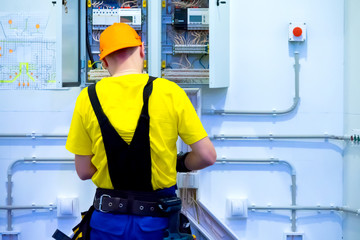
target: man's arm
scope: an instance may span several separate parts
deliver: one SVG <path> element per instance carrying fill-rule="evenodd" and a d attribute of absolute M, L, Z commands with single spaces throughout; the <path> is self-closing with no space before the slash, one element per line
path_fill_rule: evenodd
<path fill-rule="evenodd" d="M 212 143 L 209 138 L 210 137 L 206 137 L 190 145 L 192 151 L 188 153 L 185 159 L 185 166 L 190 170 L 198 170 L 212 165 L 215 163 L 217 155 L 214 147 Z"/>
<path fill-rule="evenodd" d="M 95 166 L 92 164 L 91 160 L 93 156 L 94 155 L 75 155 L 75 165 L 76 171 L 80 179 L 83 180 L 91 179 L 93 175 L 97 170 Z"/>

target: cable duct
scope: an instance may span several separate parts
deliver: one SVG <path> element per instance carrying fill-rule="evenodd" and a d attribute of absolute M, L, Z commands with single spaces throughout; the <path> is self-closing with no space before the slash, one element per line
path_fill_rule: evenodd
<path fill-rule="evenodd" d="M 259 206 L 253 205 L 248 207 L 249 210 L 263 210 L 267 211 L 276 210 L 283 210 L 300 211 L 298 210 L 307 211 L 335 211 L 349 213 L 357 215 L 360 215 L 360 209 L 352 209 L 347 207 L 331 206 Z"/>
<path fill-rule="evenodd" d="M 7 176 L 8 180 L 7 185 L 7 205 L 5 206 L 0 206 L 0 210 L 6 210 L 7 212 L 7 231 L 11 231 L 13 230 L 12 225 L 12 211 L 15 210 L 22 210 L 27 209 L 31 210 L 40 209 L 50 210 L 56 209 L 56 206 L 52 205 L 44 206 L 38 206 L 34 205 L 26 206 L 13 206 L 12 203 L 12 181 L 13 171 L 15 167 L 16 166 L 20 164 L 35 164 L 39 163 L 54 164 L 74 164 L 74 159 L 55 159 L 57 158 L 51 159 L 52 158 L 44 159 L 29 158 L 25 158 L 23 159 L 17 160 L 10 164 L 7 171 Z"/>
<path fill-rule="evenodd" d="M 252 205 L 247 208 L 251 211 L 260 210 L 270 211 L 273 210 L 290 210 L 291 212 L 292 231 L 296 232 L 296 211 L 304 210 L 305 211 L 334 211 L 343 212 L 360 215 L 360 209 L 352 209 L 347 207 L 331 206 L 296 206 L 296 172 L 290 162 L 273 158 L 267 159 L 218 159 L 216 162 L 217 165 L 232 164 L 254 164 L 285 165 L 290 169 L 291 181 L 291 206 L 258 206 Z M 8 178 L 7 187 L 7 206 L 0 206 L 0 210 L 4 210 L 7 211 L 7 231 L 12 231 L 12 211 L 17 210 L 47 210 L 51 211 L 57 208 L 55 205 L 43 205 L 15 206 L 12 205 L 12 178 L 15 166 L 22 164 L 35 164 L 39 163 L 52 164 L 74 164 L 74 159 L 53 159 L 49 158 L 45 159 L 25 158 L 20 160 L 17 160 L 10 164 L 7 171 Z M 233 233 L 216 218 L 203 204 L 199 202 L 199 206 L 215 221 L 220 225 L 227 234 L 233 235 Z M 203 228 L 200 226 L 196 226 L 203 234 L 207 235 Z M 193 219 L 193 224 L 195 224 L 197 220 Z"/>
<path fill-rule="evenodd" d="M 67 134 L 41 134 L 33 132 L 31 133 L 24 133 L 16 134 L 18 133 L 8 134 L 0 134 L 0 138 L 30 138 L 34 139 L 39 138 L 50 138 L 59 139 L 63 139 L 67 138 Z"/>
<path fill-rule="evenodd" d="M 227 134 L 216 134 L 211 137 L 211 139 L 220 140 L 265 140 L 286 139 L 294 139 L 292 140 L 301 139 L 315 139 L 326 140 L 333 139 L 331 140 L 350 141 L 354 141 L 354 137 L 352 136 L 340 136 L 324 134 L 325 135 L 276 135 L 269 133 L 271 134 L 265 135 L 249 135 Z"/>
<path fill-rule="evenodd" d="M 319 139 L 328 140 L 328 139 L 344 141 L 350 141 L 356 143 L 360 143 L 360 135 L 343 136 L 331 135 L 326 134 L 320 135 L 295 135 L 297 134 L 292 135 L 288 134 L 289 135 L 275 135 L 271 133 L 267 135 L 250 135 L 228 134 L 215 134 L 209 138 L 216 140 L 264 140 L 287 139 Z M 44 134 L 32 132 L 32 133 L 8 134 L 0 134 L 0 138 L 15 138 L 13 139 L 22 138 L 30 138 L 34 139 L 38 138 L 61 139 L 66 139 L 68 134 Z"/>
<path fill-rule="evenodd" d="M 277 159 L 276 158 L 262 159 L 231 159 L 225 158 L 227 159 L 218 159 L 216 160 L 216 164 L 247 164 L 254 165 L 258 164 L 275 165 L 283 165 L 287 166 L 290 170 L 291 180 L 291 204 L 292 206 L 296 206 L 296 172 L 292 164 L 286 161 Z M 296 230 L 296 211 L 292 209 L 292 215 L 291 219 L 292 225 L 292 231 L 295 232 Z"/>
<path fill-rule="evenodd" d="M 252 165 L 261 164 L 266 164 L 273 165 L 278 164 L 278 165 L 282 164 L 286 166 L 290 169 L 291 181 L 291 206 L 258 206 L 252 205 L 247 208 L 251 211 L 260 210 L 264 210 L 268 211 L 273 210 L 291 210 L 291 228 L 292 232 L 297 232 L 296 221 L 296 211 L 327 211 L 325 210 L 334 211 L 355 214 L 358 216 L 360 215 L 360 209 L 352 209 L 347 207 L 331 206 L 298 206 L 296 198 L 296 172 L 293 166 L 288 161 L 280 160 L 275 158 L 265 159 L 234 159 L 224 158 L 222 159 L 217 159 L 216 162 L 217 165 L 232 164 L 254 164 Z"/>
<path fill-rule="evenodd" d="M 295 95 L 293 99 L 293 103 L 289 108 L 282 110 L 278 110 L 274 109 L 269 111 L 252 111 L 230 110 L 223 110 L 209 109 L 205 109 L 201 112 L 204 114 L 213 115 L 257 115 L 261 116 L 268 115 L 281 115 L 288 114 L 295 110 L 300 100 L 299 93 L 299 73 L 300 69 L 299 60 L 299 52 L 294 52 L 294 56 L 295 62 L 294 66 L 295 74 Z"/>

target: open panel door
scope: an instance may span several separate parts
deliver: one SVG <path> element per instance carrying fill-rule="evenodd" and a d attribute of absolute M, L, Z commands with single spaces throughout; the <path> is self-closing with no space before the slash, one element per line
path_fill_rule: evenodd
<path fill-rule="evenodd" d="M 230 0 L 209 0 L 210 28 L 209 34 L 210 36 L 210 53 L 209 66 L 210 71 L 209 88 L 221 88 L 229 86 L 230 74 L 230 38 L 229 40 L 230 34 L 229 30 L 230 18 L 229 14 L 230 12 Z"/>

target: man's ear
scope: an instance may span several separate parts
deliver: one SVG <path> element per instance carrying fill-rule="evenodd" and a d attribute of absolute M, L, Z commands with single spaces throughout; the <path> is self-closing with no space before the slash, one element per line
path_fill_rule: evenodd
<path fill-rule="evenodd" d="M 140 47 L 140 54 L 141 58 L 145 58 L 145 51 L 144 42 L 142 42 L 142 45 Z"/>
<path fill-rule="evenodd" d="M 105 69 L 109 68 L 108 67 L 108 63 L 105 58 L 102 60 L 101 59 L 102 63 L 102 67 Z"/>

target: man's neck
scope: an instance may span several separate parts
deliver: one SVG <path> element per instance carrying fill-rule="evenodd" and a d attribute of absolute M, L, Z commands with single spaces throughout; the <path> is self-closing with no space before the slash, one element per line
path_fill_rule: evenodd
<path fill-rule="evenodd" d="M 135 69 L 128 69 L 120 70 L 116 71 L 113 75 L 112 73 L 112 77 L 117 77 L 130 74 L 140 74 L 143 72 L 139 70 L 134 68 Z"/>

